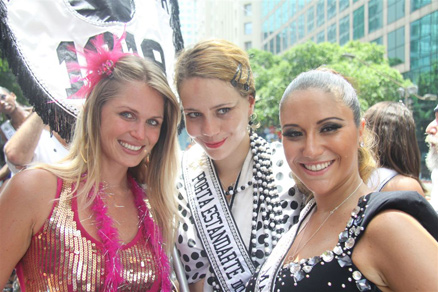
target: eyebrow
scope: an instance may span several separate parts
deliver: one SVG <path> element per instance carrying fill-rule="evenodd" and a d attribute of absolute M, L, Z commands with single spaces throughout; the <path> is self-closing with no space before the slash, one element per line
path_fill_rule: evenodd
<path fill-rule="evenodd" d="M 232 107 L 236 105 L 232 103 L 234 102 L 227 102 L 229 103 L 225 103 L 214 106 L 209 109 L 210 110 L 212 110 L 225 107 Z M 185 108 L 182 110 L 187 111 L 199 111 L 198 109 L 192 108 Z"/>
<path fill-rule="evenodd" d="M 327 121 L 327 120 L 336 119 L 334 120 L 344 121 L 344 119 L 336 117 L 329 117 L 324 119 L 323 119 L 317 122 L 318 125 Z"/>
<path fill-rule="evenodd" d="M 129 109 L 127 110 L 131 111 L 137 115 L 140 113 L 135 109 L 130 107 L 130 106 L 123 105 L 119 107 L 122 109 L 120 110 L 124 110 Z M 164 115 L 157 115 L 159 116 L 154 116 L 150 118 L 157 119 L 164 119 Z"/>
<path fill-rule="evenodd" d="M 319 125 L 329 120 L 336 119 L 334 120 L 344 121 L 344 119 L 336 117 L 329 117 L 324 119 L 323 119 L 317 122 L 317 125 Z M 292 127 L 301 127 L 297 124 L 286 124 L 281 128 Z"/>

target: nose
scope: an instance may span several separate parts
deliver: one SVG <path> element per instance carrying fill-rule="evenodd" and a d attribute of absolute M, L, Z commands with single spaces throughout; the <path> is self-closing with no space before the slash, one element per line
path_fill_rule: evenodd
<path fill-rule="evenodd" d="M 317 137 L 313 135 L 310 135 L 306 137 L 303 151 L 303 155 L 306 157 L 311 158 L 316 158 L 320 156 L 323 152 L 323 148 L 318 138 L 319 137 Z"/>
<path fill-rule="evenodd" d="M 437 134 L 437 121 L 436 119 L 434 120 L 427 126 L 426 131 L 427 134 L 433 135 Z"/>
<path fill-rule="evenodd" d="M 220 128 L 218 124 L 214 119 L 210 118 L 205 118 L 201 129 L 201 133 L 203 136 L 207 136 L 210 137 L 215 135 L 218 134 Z"/>
<path fill-rule="evenodd" d="M 131 136 L 140 141 L 142 141 L 145 139 L 146 135 L 146 125 L 143 123 L 139 122 L 134 124 L 133 127 L 130 132 L 131 134 Z"/>

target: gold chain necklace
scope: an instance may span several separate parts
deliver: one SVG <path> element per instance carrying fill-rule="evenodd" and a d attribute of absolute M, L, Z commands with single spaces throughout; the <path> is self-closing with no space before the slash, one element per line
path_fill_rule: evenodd
<path fill-rule="evenodd" d="M 354 195 L 361 185 L 362 185 L 363 181 L 362 180 L 352 193 L 333 209 L 330 211 L 328 215 L 313 234 L 310 237 L 300 248 L 300 246 L 303 236 L 301 237 L 299 243 L 298 241 L 297 247 L 294 253 L 290 256 L 289 256 L 285 262 L 285 264 L 288 263 L 293 262 L 300 251 L 311 241 L 324 225 L 327 221 L 332 215 L 335 212 L 350 198 Z M 305 225 L 297 234 L 297 236 L 306 229 L 307 225 L 310 220 L 310 217 L 309 219 Z"/>

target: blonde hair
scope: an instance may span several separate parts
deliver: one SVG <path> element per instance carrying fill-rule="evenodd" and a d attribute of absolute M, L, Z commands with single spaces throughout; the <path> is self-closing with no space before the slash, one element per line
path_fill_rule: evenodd
<path fill-rule="evenodd" d="M 46 169 L 65 181 L 75 183 L 75 191 L 78 191 L 78 195 L 91 195 L 87 203 L 91 203 L 96 196 L 89 193 L 94 189 L 99 189 L 101 171 L 100 168 L 102 151 L 100 142 L 101 112 L 106 102 L 115 97 L 128 83 L 136 81 L 143 82 L 160 93 L 164 100 L 164 119 L 162 124 L 159 138 L 156 144 L 150 152 L 149 161 L 145 159 L 137 166 L 127 170 L 139 184 L 147 184 L 147 197 L 155 220 L 162 231 L 164 242 L 170 243 L 165 248 L 170 252 L 175 235 L 175 216 L 177 212 L 176 193 L 175 183 L 179 165 L 179 148 L 177 138 L 177 125 L 180 118 L 180 108 L 177 99 L 172 91 L 162 70 L 151 61 L 137 56 L 124 56 L 116 63 L 111 77 L 102 79 L 93 89 L 87 98 L 83 109 L 76 122 L 75 130 L 68 155 L 58 164 L 50 165 L 45 164 L 35 166 Z M 80 190 L 77 189 L 81 181 L 83 184 Z"/>
<path fill-rule="evenodd" d="M 182 51 L 178 57 L 175 68 L 175 82 L 177 90 L 180 91 L 181 83 L 187 79 L 195 77 L 218 79 L 226 82 L 230 82 L 236 79 L 236 86 L 233 85 L 243 98 L 249 95 L 255 96 L 255 86 L 254 77 L 251 70 L 248 54 L 236 45 L 228 41 L 219 39 L 212 39 L 199 42 L 191 48 L 186 50 Z"/>
<path fill-rule="evenodd" d="M 359 101 L 356 92 L 354 88 L 348 79 L 335 71 L 327 68 L 320 68 L 322 69 L 311 70 L 300 74 L 290 83 L 284 93 L 280 102 L 280 112 L 284 103 L 294 91 L 316 88 L 333 95 L 340 102 L 341 102 L 352 110 L 354 121 L 357 127 L 359 127 L 361 120 L 361 113 Z M 365 127 L 362 134 L 362 138 L 363 146 L 358 148 L 358 165 L 359 175 L 366 184 L 376 167 L 376 162 L 372 150 L 371 150 L 375 142 L 372 136 Z M 297 181 L 297 185 L 300 190 L 307 194 L 311 193 L 301 182 Z"/>

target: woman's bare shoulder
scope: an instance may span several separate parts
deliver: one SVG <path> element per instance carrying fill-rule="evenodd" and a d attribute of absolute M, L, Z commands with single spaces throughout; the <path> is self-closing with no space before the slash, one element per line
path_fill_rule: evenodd
<path fill-rule="evenodd" d="M 4 189 L 6 192 L 9 188 L 10 190 L 25 191 L 32 191 L 30 193 L 41 192 L 49 188 L 54 186 L 56 190 L 56 185 L 57 177 L 52 173 L 44 169 L 28 169 L 20 172 L 11 178 L 8 182 Z"/>
<path fill-rule="evenodd" d="M 57 179 L 55 175 L 46 170 L 40 169 L 29 169 L 20 172 L 10 179 L 3 188 L 0 197 L 0 203 L 5 207 L 12 207 L 17 210 L 22 209 L 23 211 L 28 211 L 35 214 L 40 210 L 43 211 L 51 207 L 56 196 L 57 184 Z"/>
<path fill-rule="evenodd" d="M 12 270 L 19 260 L 24 255 L 30 244 L 32 236 L 36 234 L 41 228 L 49 216 L 54 204 L 54 199 L 56 196 L 56 176 L 44 170 L 39 169 L 23 170 L 8 181 L 0 194 L 0 238 L 8 240 L 2 241 L 0 252 L 0 258 L 5 266 L 5 270 Z"/>
<path fill-rule="evenodd" d="M 404 191 L 402 190 L 411 191 L 417 191 L 420 195 L 424 196 L 424 193 L 422 188 L 419 182 L 413 178 L 399 174 L 389 181 L 386 186 L 381 190 L 384 191 Z"/>

